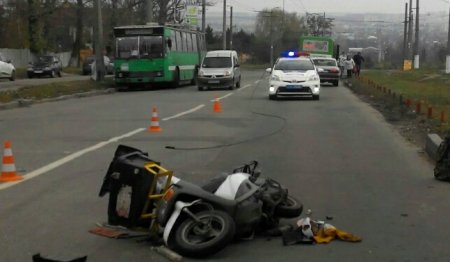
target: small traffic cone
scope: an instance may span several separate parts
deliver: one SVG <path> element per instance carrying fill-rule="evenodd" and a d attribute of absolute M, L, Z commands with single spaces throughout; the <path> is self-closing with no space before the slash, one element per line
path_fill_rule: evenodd
<path fill-rule="evenodd" d="M 216 98 L 214 102 L 213 108 L 214 112 L 218 113 L 221 112 L 221 106 L 220 101 Z"/>
<path fill-rule="evenodd" d="M 149 128 L 148 129 L 149 132 L 161 132 L 162 130 L 160 126 L 159 125 L 159 118 L 158 116 L 156 107 L 153 107 L 151 120 L 151 124 Z"/>
<path fill-rule="evenodd" d="M 4 145 L 4 149 L 2 165 L 2 172 L 0 178 L 0 182 L 4 182 L 15 181 L 23 179 L 23 177 L 17 175 L 16 172 L 15 164 L 13 155 L 11 147 L 11 142 L 9 141 L 5 141 Z"/>

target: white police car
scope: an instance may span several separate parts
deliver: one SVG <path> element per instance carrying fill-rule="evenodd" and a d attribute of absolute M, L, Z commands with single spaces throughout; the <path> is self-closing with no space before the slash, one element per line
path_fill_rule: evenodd
<path fill-rule="evenodd" d="M 294 51 L 290 51 L 288 52 L 283 52 L 280 58 L 278 58 L 273 68 L 268 68 L 265 70 L 271 74 L 269 84 L 269 99 L 275 99 L 279 97 L 311 97 L 315 100 L 319 100 L 320 96 L 320 78 L 318 72 L 313 62 L 307 54 Z"/>

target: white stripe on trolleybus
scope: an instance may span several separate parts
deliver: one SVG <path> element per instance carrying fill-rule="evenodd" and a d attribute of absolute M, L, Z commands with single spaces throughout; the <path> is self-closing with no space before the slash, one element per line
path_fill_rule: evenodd
<path fill-rule="evenodd" d="M 195 65 L 181 65 L 177 67 L 181 70 L 191 70 L 195 69 Z M 175 70 L 177 66 L 169 66 L 169 70 L 172 71 L 174 71 Z"/>

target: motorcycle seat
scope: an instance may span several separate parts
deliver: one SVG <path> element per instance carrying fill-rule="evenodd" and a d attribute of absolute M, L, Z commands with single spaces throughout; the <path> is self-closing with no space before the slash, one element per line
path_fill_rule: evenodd
<path fill-rule="evenodd" d="M 222 174 L 215 177 L 208 181 L 203 185 L 200 187 L 204 190 L 211 193 L 214 193 L 219 187 L 226 179 L 227 178 L 227 174 Z"/>

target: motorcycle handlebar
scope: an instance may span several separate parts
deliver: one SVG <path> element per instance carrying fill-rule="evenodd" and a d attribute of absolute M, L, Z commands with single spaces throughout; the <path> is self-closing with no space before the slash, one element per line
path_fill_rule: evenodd
<path fill-rule="evenodd" d="M 242 166 L 233 170 L 233 174 L 234 173 L 241 171 L 241 172 L 249 174 L 255 179 L 260 176 L 260 172 L 256 172 L 256 168 L 258 165 L 258 161 L 254 160 L 250 162 L 249 163 Z"/>

